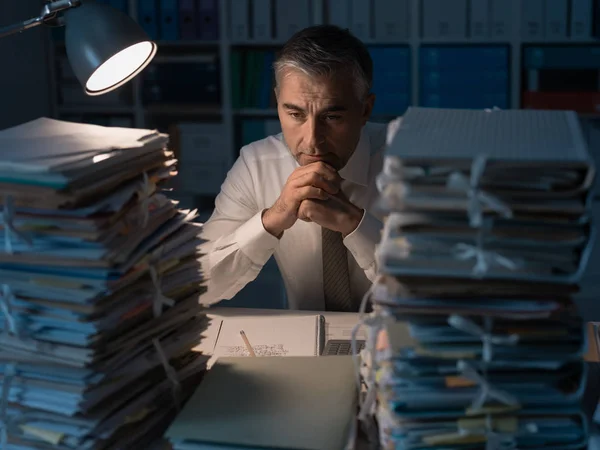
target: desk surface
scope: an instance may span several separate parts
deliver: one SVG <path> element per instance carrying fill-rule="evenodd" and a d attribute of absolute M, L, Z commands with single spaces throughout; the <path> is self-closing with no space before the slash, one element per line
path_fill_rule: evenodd
<path fill-rule="evenodd" d="M 297 316 L 312 316 L 319 314 L 324 316 L 326 324 L 326 339 L 350 339 L 353 327 L 359 322 L 359 313 L 353 313 L 322 311 L 293 310 L 275 309 L 239 308 L 218 307 L 220 308 L 208 308 L 206 312 L 207 316 L 212 319 L 206 331 L 202 333 L 203 338 L 195 350 L 209 355 L 212 354 L 220 330 L 221 320 L 226 320 L 227 318 L 254 317 Z M 361 328 L 359 335 L 360 339 L 365 339 L 365 329 Z"/>

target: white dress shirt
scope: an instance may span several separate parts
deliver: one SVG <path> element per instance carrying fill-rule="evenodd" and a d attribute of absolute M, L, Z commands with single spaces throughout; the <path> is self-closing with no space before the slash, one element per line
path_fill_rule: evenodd
<path fill-rule="evenodd" d="M 266 231 L 262 223 L 262 212 L 274 204 L 292 172 L 299 166 L 279 134 L 250 144 L 241 149 L 240 156 L 228 173 L 215 202 L 215 210 L 204 226 L 202 236 L 207 241 L 203 246 L 203 270 L 206 277 L 208 290 L 200 300 L 204 305 L 231 298 L 247 284 L 255 279 L 266 262 L 274 255 L 285 284 L 289 309 L 324 310 L 321 228 L 318 224 L 299 220 L 278 239 Z M 383 124 L 367 123 L 363 128 L 357 148 L 347 164 L 339 173 L 343 180 L 342 189 L 352 203 L 366 211 L 354 232 L 343 238 L 348 251 L 349 271 L 353 301 L 357 306 L 376 276 L 375 247 L 381 237 L 382 223 L 370 210 L 377 198 L 375 179 L 382 169 L 387 127 Z"/>

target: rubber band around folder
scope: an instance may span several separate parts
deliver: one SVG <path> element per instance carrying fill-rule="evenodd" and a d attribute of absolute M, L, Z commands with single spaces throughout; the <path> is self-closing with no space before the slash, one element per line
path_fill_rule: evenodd
<path fill-rule="evenodd" d="M 9 363 L 5 365 L 2 384 L 2 395 L 0 407 L 0 450 L 8 450 L 8 428 L 7 413 L 9 398 L 10 386 L 14 377 L 17 374 L 16 363 Z"/>
<path fill-rule="evenodd" d="M 149 218 L 149 211 L 151 203 L 151 197 L 154 192 L 151 186 L 149 178 L 146 172 L 143 173 L 143 180 L 141 183 L 141 189 L 137 192 L 141 200 L 142 216 L 142 227 L 146 228 Z"/>
<path fill-rule="evenodd" d="M 15 299 L 10 287 L 8 284 L 1 284 L 0 301 L 0 308 L 4 317 L 7 327 L 9 333 L 14 335 L 18 335 L 18 331 L 17 327 L 16 322 L 12 313 L 12 303 Z"/>
<path fill-rule="evenodd" d="M 475 264 L 472 270 L 473 275 L 478 278 L 483 277 L 489 270 L 494 265 L 500 266 L 512 271 L 516 271 L 523 266 L 523 261 L 509 258 L 495 251 L 487 250 L 483 247 L 482 239 L 478 237 L 478 243 L 475 245 L 464 243 L 459 243 L 453 246 L 452 250 L 452 254 L 457 260 L 466 261 L 471 259 L 475 259 Z"/>
<path fill-rule="evenodd" d="M 181 408 L 181 386 L 177 374 L 176 370 L 170 365 L 167 357 L 162 347 L 158 338 L 154 338 L 152 341 L 155 348 L 158 356 L 168 378 L 171 383 L 171 386 L 173 398 L 176 408 L 179 411 Z"/>
<path fill-rule="evenodd" d="M 485 419 L 485 427 L 482 429 L 473 429 L 459 428 L 459 434 L 462 436 L 478 436 L 483 435 L 486 439 L 486 443 L 485 450 L 518 450 L 516 443 L 516 438 L 514 433 L 504 433 L 495 431 L 494 429 L 492 417 L 490 414 L 486 414 Z"/>
<path fill-rule="evenodd" d="M 483 210 L 485 205 L 504 217 L 511 218 L 513 215 L 512 211 L 508 205 L 495 196 L 488 193 L 481 189 L 480 185 L 487 161 L 487 155 L 479 155 L 473 160 L 469 180 L 461 171 L 456 171 L 451 173 L 446 184 L 448 189 L 462 191 L 466 193 L 468 198 L 468 205 L 467 209 L 470 225 L 473 227 L 481 227 L 483 220 Z"/>
<path fill-rule="evenodd" d="M 467 362 L 463 360 L 459 360 L 457 363 L 457 370 L 466 378 L 474 382 L 479 386 L 480 390 L 476 397 L 471 404 L 471 409 L 478 411 L 482 409 L 486 402 L 491 399 L 494 399 L 507 406 L 518 406 L 519 402 L 517 398 L 511 394 L 496 388 L 490 384 L 485 375 L 480 375 L 478 371 Z"/>
<path fill-rule="evenodd" d="M 22 240 L 30 246 L 32 245 L 32 241 L 14 226 L 14 198 L 10 195 L 6 195 L 4 198 L 4 203 L 1 218 L 1 223 L 3 224 L 4 236 L 4 242 L 5 252 L 9 254 L 13 254 L 13 240 L 16 236 Z"/>
<path fill-rule="evenodd" d="M 376 292 L 385 288 L 381 283 L 382 276 L 378 275 L 369 289 L 363 296 L 359 310 L 359 323 L 352 329 L 351 339 L 352 351 L 359 397 L 359 411 L 358 420 L 365 421 L 368 415 L 374 415 L 374 410 L 377 390 L 376 385 L 376 369 L 374 359 L 371 359 L 365 381 L 367 386 L 367 390 L 364 401 L 361 401 L 361 387 L 362 389 L 360 363 L 357 345 L 357 338 L 358 330 L 363 326 L 368 327 L 367 338 L 364 353 L 371 356 L 376 354 L 376 347 L 379 334 L 384 328 L 387 319 L 389 315 L 386 310 L 381 310 L 374 308 L 372 313 L 366 314 L 366 306 L 370 298 L 375 295 L 378 297 L 386 294 Z"/>
<path fill-rule="evenodd" d="M 480 338 L 482 342 L 482 358 L 485 363 L 490 363 L 493 358 L 493 345 L 515 345 L 519 340 L 518 334 L 502 335 L 496 335 L 492 334 L 493 322 L 493 318 L 488 316 L 484 316 L 484 328 L 481 327 L 472 320 L 460 315 L 453 314 L 448 317 L 447 321 L 449 325 L 456 329 Z"/>
<path fill-rule="evenodd" d="M 166 296 L 162 292 L 162 286 L 161 279 L 155 266 L 156 265 L 150 265 L 149 268 L 150 275 L 154 286 L 153 311 L 154 317 L 159 317 L 162 313 L 162 309 L 163 305 L 174 306 L 175 302 L 174 300 Z"/>

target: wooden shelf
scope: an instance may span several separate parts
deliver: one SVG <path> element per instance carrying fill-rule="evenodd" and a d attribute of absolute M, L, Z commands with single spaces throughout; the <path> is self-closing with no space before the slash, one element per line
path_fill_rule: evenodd
<path fill-rule="evenodd" d="M 222 108 L 217 105 L 212 106 L 194 105 L 180 104 L 182 105 L 174 104 L 155 104 L 151 105 L 142 106 L 144 113 L 154 115 L 196 115 L 200 116 L 215 115 L 222 115 Z"/>
<path fill-rule="evenodd" d="M 61 114 L 104 114 L 108 115 L 131 114 L 135 114 L 135 108 L 130 105 L 58 105 L 58 112 Z"/>
<path fill-rule="evenodd" d="M 218 47 L 221 43 L 221 41 L 195 40 L 178 40 L 176 41 L 156 41 L 156 43 L 159 48 L 163 47 L 167 48 L 196 47 Z"/>
<path fill-rule="evenodd" d="M 261 109 L 263 108 L 244 108 L 240 109 L 234 110 L 234 114 L 242 116 L 251 116 L 262 117 L 277 116 L 278 114 L 277 109 L 275 108 Z"/>
<path fill-rule="evenodd" d="M 233 47 L 281 47 L 286 41 L 280 40 L 268 40 L 262 41 L 254 40 L 249 40 L 247 41 L 233 41 L 229 44 Z"/>

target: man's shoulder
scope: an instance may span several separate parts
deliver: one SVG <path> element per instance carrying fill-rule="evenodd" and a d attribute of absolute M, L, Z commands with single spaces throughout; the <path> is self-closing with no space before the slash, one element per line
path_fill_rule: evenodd
<path fill-rule="evenodd" d="M 240 151 L 240 156 L 248 163 L 256 163 L 277 160 L 288 157 L 290 156 L 284 143 L 283 142 L 282 134 L 280 133 L 250 143 L 242 147 Z"/>

